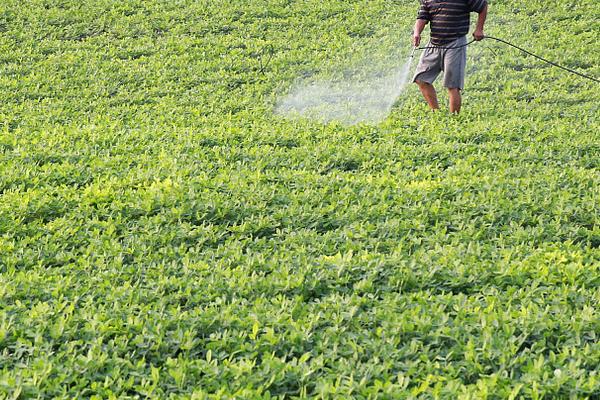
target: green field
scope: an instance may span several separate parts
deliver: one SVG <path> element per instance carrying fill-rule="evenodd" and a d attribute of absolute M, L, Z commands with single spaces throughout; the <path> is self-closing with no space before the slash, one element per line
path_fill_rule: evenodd
<path fill-rule="evenodd" d="M 487 40 L 471 46 L 462 114 L 430 113 L 413 84 L 401 97 L 387 119 L 376 125 L 346 125 L 280 117 L 272 109 L 301 76 L 327 76 L 368 57 L 372 49 L 401 49 L 398 64 L 405 63 L 418 2 L 411 0 L 1 0 L 0 19 L 0 399 L 92 398 L 97 399 L 187 398 L 202 399 L 335 398 L 600 399 L 600 86 Z M 503 38 L 578 71 L 600 78 L 600 19 L 597 0 L 491 0 L 486 34 Z"/>

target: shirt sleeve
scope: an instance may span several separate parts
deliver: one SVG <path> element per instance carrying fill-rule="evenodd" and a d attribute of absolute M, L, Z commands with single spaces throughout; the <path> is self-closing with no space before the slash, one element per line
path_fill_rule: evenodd
<path fill-rule="evenodd" d="M 480 13 L 484 8 L 487 4 L 487 0 L 468 0 L 468 5 L 470 9 L 471 13 L 472 12 Z"/>
<path fill-rule="evenodd" d="M 426 21 L 431 21 L 431 16 L 429 8 L 424 0 L 421 0 L 420 5 L 420 7 L 417 15 L 417 19 L 428 20 Z"/>

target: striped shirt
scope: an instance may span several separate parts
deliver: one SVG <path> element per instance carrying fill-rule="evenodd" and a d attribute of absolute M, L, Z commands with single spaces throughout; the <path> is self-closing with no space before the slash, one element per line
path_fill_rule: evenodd
<path fill-rule="evenodd" d="M 468 33 L 470 24 L 470 13 L 475 12 L 480 13 L 488 2 L 485 0 L 421 0 L 421 6 L 418 13 L 417 19 L 422 19 L 430 22 L 431 36 L 431 45 L 444 45 Z"/>

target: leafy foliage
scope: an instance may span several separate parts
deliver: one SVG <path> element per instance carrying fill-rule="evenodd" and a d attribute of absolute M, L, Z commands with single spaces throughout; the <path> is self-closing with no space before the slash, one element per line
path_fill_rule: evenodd
<path fill-rule="evenodd" d="M 429 113 L 413 87 L 398 103 L 389 118 L 380 125 L 347 127 L 304 120 L 287 121 L 270 112 L 278 97 L 302 74 L 334 74 L 347 62 L 363 59 L 374 48 L 407 47 L 416 6 L 414 1 L 262 0 L 257 1 L 59 0 L 4 0 L 0 6 L 0 323 L 0 394 L 7 398 L 437 398 L 596 398 L 600 395 L 599 348 L 600 261 L 599 94 L 596 86 L 486 41 L 472 46 L 464 111 L 459 117 Z M 488 34 L 530 46 L 532 51 L 593 75 L 600 76 L 595 1 L 491 1 Z"/>

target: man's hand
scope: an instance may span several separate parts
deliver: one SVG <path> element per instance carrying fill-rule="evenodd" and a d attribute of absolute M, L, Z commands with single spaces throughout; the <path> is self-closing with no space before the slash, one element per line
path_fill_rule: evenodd
<path fill-rule="evenodd" d="M 420 34 L 415 32 L 413 35 L 413 45 L 414 47 L 418 47 L 420 43 L 421 38 Z"/>
<path fill-rule="evenodd" d="M 477 41 L 479 41 L 485 38 L 484 32 L 483 29 L 476 29 L 473 34 L 474 39 Z"/>
<path fill-rule="evenodd" d="M 417 19 L 413 30 L 413 36 L 412 38 L 413 46 L 418 47 L 420 43 L 421 39 L 421 34 L 425 26 L 428 22 L 427 20 L 419 19 Z"/>

